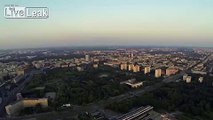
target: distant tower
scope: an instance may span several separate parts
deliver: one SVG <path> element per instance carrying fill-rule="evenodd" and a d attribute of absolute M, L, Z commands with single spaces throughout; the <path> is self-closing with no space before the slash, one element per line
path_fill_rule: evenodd
<path fill-rule="evenodd" d="M 89 55 L 85 55 L 85 59 L 87 62 L 90 61 L 90 56 Z"/>
<path fill-rule="evenodd" d="M 144 74 L 150 73 L 151 69 L 150 66 L 148 66 L 144 68 Z"/>
<path fill-rule="evenodd" d="M 140 70 L 140 66 L 139 65 L 135 65 L 133 68 L 133 72 L 139 72 Z"/>
<path fill-rule="evenodd" d="M 120 65 L 120 69 L 123 70 L 127 70 L 127 65 L 128 67 L 127 63 L 123 63 Z"/>
<path fill-rule="evenodd" d="M 134 54 L 132 52 L 130 56 L 132 59 L 134 56 Z"/>
<path fill-rule="evenodd" d="M 161 73 L 162 73 L 161 69 L 156 69 L 155 72 L 155 77 L 157 78 L 161 77 Z"/>
<path fill-rule="evenodd" d="M 128 66 L 128 70 L 131 71 L 133 70 L 134 66 L 133 64 L 129 64 Z"/>

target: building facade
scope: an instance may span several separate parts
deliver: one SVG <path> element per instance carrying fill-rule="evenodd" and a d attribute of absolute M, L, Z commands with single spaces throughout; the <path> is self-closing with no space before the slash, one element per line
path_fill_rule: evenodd
<path fill-rule="evenodd" d="M 9 115 L 15 115 L 19 113 L 19 112 L 25 108 L 30 107 L 36 107 L 37 105 L 41 105 L 42 108 L 44 108 L 48 107 L 48 99 L 46 98 L 38 98 L 34 99 L 23 99 L 15 102 L 6 106 L 5 107 L 6 113 Z"/>
<path fill-rule="evenodd" d="M 162 70 L 160 69 L 156 69 L 155 72 L 155 77 L 157 78 L 161 77 L 162 73 Z"/>

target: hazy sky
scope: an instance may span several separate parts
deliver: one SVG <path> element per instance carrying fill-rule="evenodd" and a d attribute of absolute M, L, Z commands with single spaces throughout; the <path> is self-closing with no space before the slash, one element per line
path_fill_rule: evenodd
<path fill-rule="evenodd" d="M 160 45 L 192 46 L 213 47 L 213 0 L 0 0 L 0 9 L 2 14 L 0 14 L 0 49 L 5 48 L 43 47 L 48 46 L 82 46 L 105 45 Z M 50 17 L 47 19 L 5 19 L 3 15 L 3 10 L 4 6 L 10 4 L 15 4 L 20 6 L 35 7 L 49 7 Z"/>

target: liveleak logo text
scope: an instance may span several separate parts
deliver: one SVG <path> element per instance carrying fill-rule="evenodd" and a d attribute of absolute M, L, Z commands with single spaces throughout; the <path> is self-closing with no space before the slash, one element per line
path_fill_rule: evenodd
<path fill-rule="evenodd" d="M 4 14 L 5 18 L 10 19 L 47 19 L 49 16 L 49 9 L 46 7 L 22 7 L 15 5 L 8 5 L 4 7 Z"/>

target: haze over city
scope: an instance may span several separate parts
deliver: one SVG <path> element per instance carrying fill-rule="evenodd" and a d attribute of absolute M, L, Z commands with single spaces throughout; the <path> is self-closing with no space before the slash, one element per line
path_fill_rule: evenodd
<path fill-rule="evenodd" d="M 188 46 L 209 47 L 213 47 L 213 0 L 68 0 L 54 0 L 48 1 L 38 0 L 34 1 L 24 0 L 19 1 L 17 0 L 0 0 L 0 7 L 2 11 L 5 5 L 11 5 L 11 4 L 30 7 L 49 7 L 49 19 L 5 19 L 3 15 L 3 10 L 0 18 L 0 49 L 21 48 L 47 47 L 58 46 L 117 46 L 139 45 L 144 46 Z"/>

